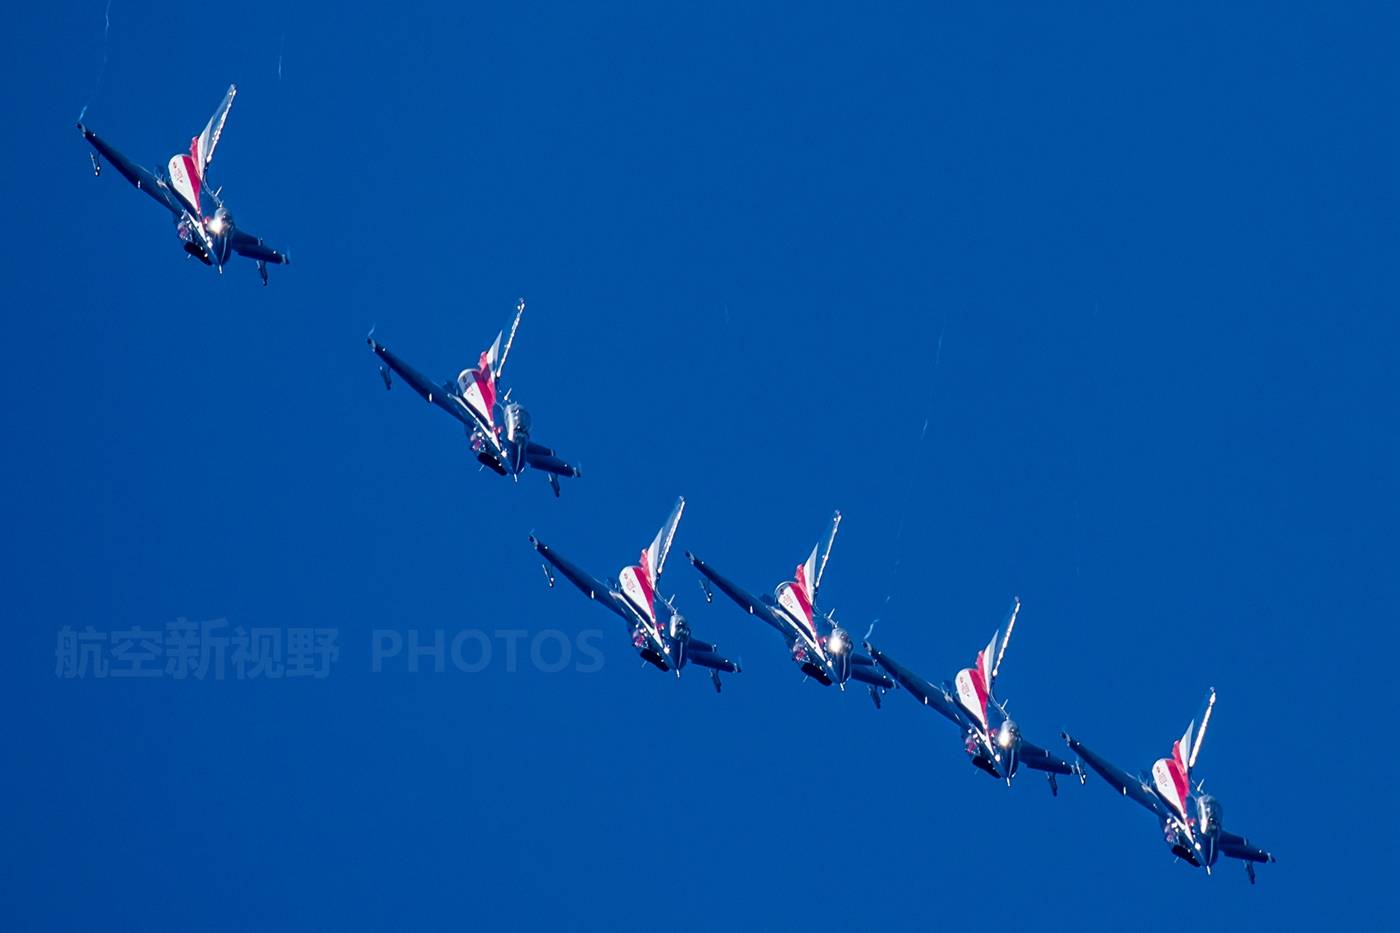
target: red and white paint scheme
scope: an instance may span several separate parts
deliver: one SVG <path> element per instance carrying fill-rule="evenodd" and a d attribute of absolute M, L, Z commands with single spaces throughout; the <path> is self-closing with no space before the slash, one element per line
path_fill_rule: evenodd
<path fill-rule="evenodd" d="M 653 639 L 664 648 L 664 644 L 657 626 L 655 607 L 656 588 L 674 539 L 685 504 L 684 498 L 680 497 L 668 518 L 647 548 L 640 552 L 639 563 L 624 568 L 619 574 L 619 584 L 624 600 L 636 614 Z"/>
<path fill-rule="evenodd" d="M 170 158 L 168 172 L 172 186 L 186 208 L 196 217 L 201 217 L 200 197 L 207 167 L 211 163 L 236 93 L 236 86 L 230 85 L 226 95 L 201 133 L 192 138 L 188 153 L 178 153 Z"/>
<path fill-rule="evenodd" d="M 172 187 L 180 199 L 186 210 L 196 217 L 201 215 L 200 195 L 202 186 L 202 176 L 191 154 L 175 154 L 169 161 L 168 172 Z"/>
<path fill-rule="evenodd" d="M 494 413 L 497 399 L 496 384 L 496 376 L 493 364 L 493 354 L 500 341 L 500 336 L 490 350 L 484 352 L 480 355 L 478 365 L 475 369 L 464 369 L 457 378 L 459 395 L 463 402 L 485 430 L 491 432 L 493 439 L 495 430 Z"/>
<path fill-rule="evenodd" d="M 833 516 L 831 525 L 825 537 L 813 549 L 807 560 L 795 568 L 793 580 L 781 583 L 775 591 L 776 604 L 781 613 L 794 627 L 798 646 L 806 644 L 824 663 L 830 663 L 824 643 L 818 634 L 815 621 L 816 613 L 815 604 L 825 567 L 829 560 L 842 515 L 838 510 Z"/>
<path fill-rule="evenodd" d="M 795 568 L 794 579 L 778 585 L 776 596 L 778 605 L 798 629 L 798 633 L 821 658 L 826 659 L 825 650 L 818 637 L 815 626 L 815 612 L 814 608 L 815 588 L 812 584 L 815 578 L 818 548 L 814 548 L 807 561 Z"/>
<path fill-rule="evenodd" d="M 649 558 L 649 550 L 642 550 L 637 564 L 625 567 L 619 574 L 619 582 L 623 596 L 628 604 L 645 622 L 654 628 L 656 621 L 654 605 L 656 576 Z"/>
<path fill-rule="evenodd" d="M 978 654 L 973 667 L 960 670 L 954 679 L 960 705 L 974 718 L 989 746 L 991 740 L 987 706 L 991 698 L 997 676 L 1019 614 L 1020 600 L 1016 598 L 1005 623 L 1005 635 L 1000 629 L 994 633 L 986 647 Z"/>
<path fill-rule="evenodd" d="M 1152 767 L 1152 776 L 1158 795 L 1166 802 L 1190 833 L 1187 804 L 1190 793 L 1189 752 L 1194 725 L 1194 721 L 1181 739 L 1174 743 L 1170 757 L 1158 759 Z"/>
<path fill-rule="evenodd" d="M 1152 767 L 1152 777 L 1158 795 L 1169 805 L 1190 835 L 1191 831 L 1187 806 L 1191 790 L 1190 775 L 1199 754 L 1212 713 L 1216 697 L 1213 688 L 1208 695 L 1197 725 L 1197 720 L 1192 720 L 1182 737 L 1174 743 L 1170 757 L 1158 759 Z"/>
<path fill-rule="evenodd" d="M 994 677 L 994 663 L 999 633 L 997 631 L 985 648 L 978 654 L 973 667 L 960 670 L 956 675 L 954 680 L 960 704 L 974 719 L 985 736 L 989 730 L 987 706 Z"/>
<path fill-rule="evenodd" d="M 501 446 L 494 418 L 494 412 L 497 402 L 497 382 L 502 374 L 525 308 L 524 298 L 518 300 L 515 316 L 508 334 L 504 331 L 499 332 L 492 345 L 480 355 L 476 369 L 463 369 L 457 378 L 458 397 L 478 424 L 487 442 L 499 452 Z"/>

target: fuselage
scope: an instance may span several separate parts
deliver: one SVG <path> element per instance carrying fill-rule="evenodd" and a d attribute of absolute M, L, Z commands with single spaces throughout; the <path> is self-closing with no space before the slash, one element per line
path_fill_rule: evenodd
<path fill-rule="evenodd" d="M 986 729 L 979 725 L 976 711 L 967 709 L 959 698 L 958 702 L 971 723 L 965 733 L 964 749 L 977 767 L 993 777 L 1004 781 L 1009 785 L 1019 766 L 1020 760 L 1021 732 L 1018 725 L 1011 718 L 1003 717 L 998 720 L 989 720 Z M 998 709 L 993 705 L 989 704 L 989 709 Z M 945 684 L 945 691 L 952 685 Z"/>
<path fill-rule="evenodd" d="M 797 588 L 789 580 L 776 587 L 770 604 L 776 613 L 787 625 L 791 632 L 790 638 L 794 661 L 805 668 L 809 665 L 830 670 L 831 662 L 825 648 L 815 634 L 806 617 L 815 615 L 815 609 L 804 604 L 804 599 Z M 815 655 L 819 665 L 808 655 Z"/>
<path fill-rule="evenodd" d="M 221 270 L 234 254 L 232 246 L 235 228 L 230 214 L 220 207 L 212 217 L 201 217 L 180 199 L 184 211 L 183 216 L 177 220 L 177 232 L 185 245 L 186 251 Z M 196 250 L 203 251 L 202 256 Z"/>
<path fill-rule="evenodd" d="M 1214 797 L 1202 794 L 1190 794 L 1185 799 L 1186 816 L 1182 816 L 1168 798 L 1154 787 L 1152 792 L 1164 806 L 1169 814 L 1162 824 L 1164 840 L 1175 856 L 1193 867 L 1205 867 L 1208 873 L 1220 858 L 1219 837 L 1222 828 L 1220 806 Z"/>
<path fill-rule="evenodd" d="M 670 642 L 647 608 L 652 602 L 645 590 L 638 568 L 629 566 L 624 568 L 613 588 L 615 597 L 630 618 L 634 646 L 646 659 L 664 670 L 671 651 Z"/>

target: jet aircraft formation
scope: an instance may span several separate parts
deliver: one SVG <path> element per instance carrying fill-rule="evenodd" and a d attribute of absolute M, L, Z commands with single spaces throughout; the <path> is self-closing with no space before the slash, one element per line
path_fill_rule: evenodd
<path fill-rule="evenodd" d="M 843 690 L 851 680 L 864 685 L 878 710 L 886 693 L 897 688 L 953 725 L 972 766 L 1008 786 L 1023 768 L 1046 774 L 1052 794 L 1058 794 L 1057 776 L 1075 776 L 1084 784 L 1088 769 L 1154 815 L 1170 852 L 1181 862 L 1210 872 L 1222 857 L 1240 860 L 1253 884 L 1256 863 L 1274 862 L 1273 855 L 1223 826 L 1223 806 L 1192 776 L 1217 699 L 1214 689 L 1167 756 L 1156 760 L 1147 773 L 1129 774 L 1067 732 L 1060 735 L 1075 759 L 1068 760 L 1024 736 L 998 689 L 998 679 L 1022 605 L 1016 598 L 1004 622 L 970 664 L 947 680 L 929 681 L 870 642 L 869 632 L 860 647 L 831 611 L 822 612 L 817 601 L 841 521 L 839 511 L 810 553 L 770 594 L 753 595 L 705 561 L 686 552 L 708 603 L 717 589 L 747 614 L 774 629 L 784 640 L 788 655 L 806 680 Z M 499 385 L 526 306 L 521 299 L 509 328 L 453 380 L 434 383 L 369 335 L 367 344 L 380 362 L 379 375 L 387 391 L 396 377 L 463 426 L 474 457 L 483 468 L 517 481 L 528 468 L 544 474 L 556 498 L 561 494 L 560 478 L 579 478 L 580 470 L 532 439 L 531 415 Z M 553 588 L 558 574 L 623 621 L 630 641 L 644 665 L 679 676 L 687 666 L 707 669 L 715 691 L 721 691 L 720 673 L 739 674 L 742 668 L 715 644 L 698 639 L 672 598 L 659 595 L 659 585 L 687 503 L 682 496 L 638 559 L 607 580 L 595 577 L 531 533 L 528 540 L 541 558 L 546 583 Z M 201 133 L 191 139 L 189 150 L 170 157 L 165 174 L 140 167 L 80 122 L 94 172 L 100 174 L 103 159 L 171 213 L 185 254 L 221 271 L 233 254 L 253 259 L 265 286 L 268 263 L 288 264 L 288 257 L 236 226 L 217 189 L 209 190 L 208 172 L 237 90 L 232 84 Z M 207 193 L 216 210 L 205 215 L 201 197 Z"/>

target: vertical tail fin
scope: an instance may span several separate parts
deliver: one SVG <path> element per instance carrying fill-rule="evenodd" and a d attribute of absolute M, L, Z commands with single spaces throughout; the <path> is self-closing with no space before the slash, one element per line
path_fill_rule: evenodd
<path fill-rule="evenodd" d="M 826 566 L 829 560 L 841 519 L 841 512 L 835 511 L 828 531 L 824 537 L 814 548 L 808 559 L 801 569 L 805 580 L 801 581 L 809 587 L 807 592 L 810 602 L 815 605 L 820 584 Z"/>
<path fill-rule="evenodd" d="M 204 176 L 206 168 L 212 161 L 215 149 L 221 137 L 236 91 L 236 85 L 231 84 L 224 97 L 200 135 L 193 138 L 191 142 L 191 155 L 195 160 L 201 181 Z"/>
<path fill-rule="evenodd" d="M 996 653 L 995 660 L 992 664 L 988 684 L 990 689 L 996 679 L 1016 622 L 1021 604 L 1017 596 L 1004 624 L 1004 633 L 1001 637 L 1001 643 Z"/>
<path fill-rule="evenodd" d="M 479 360 L 479 366 L 483 376 L 488 377 L 493 383 L 498 374 L 501 345 L 504 334 L 502 330 L 497 336 L 490 347 L 482 354 Z"/>
<path fill-rule="evenodd" d="M 834 514 L 830 528 L 824 538 L 816 544 L 806 561 L 795 568 L 793 580 L 780 584 L 776 592 L 779 605 L 797 620 L 814 645 L 819 644 L 815 621 L 815 605 L 821 579 L 830 556 L 841 517 L 839 511 Z"/>
<path fill-rule="evenodd" d="M 656 621 L 654 604 L 657 584 L 673 542 L 684 507 L 685 501 L 683 497 L 679 497 L 672 511 L 650 545 L 640 552 L 639 563 L 622 568 L 618 578 L 624 598 L 629 602 L 652 623 Z"/>
<path fill-rule="evenodd" d="M 998 642 L 1001 635 L 999 631 L 994 633 L 986 647 L 979 652 L 972 667 L 960 670 L 954 677 L 954 684 L 960 705 L 975 718 L 984 730 L 988 728 L 987 706 L 991 693 Z"/>
<path fill-rule="evenodd" d="M 1183 753 L 1185 757 L 1185 763 L 1188 773 L 1194 766 L 1199 755 L 1212 714 L 1216 698 L 1215 689 L 1211 688 L 1208 693 L 1200 712 L 1188 728 L 1182 740 Z"/>
<path fill-rule="evenodd" d="M 1170 757 L 1156 760 L 1152 769 L 1153 779 L 1159 794 L 1172 806 L 1183 819 L 1187 819 L 1186 802 L 1191 789 L 1190 776 L 1198 755 L 1213 711 L 1215 691 L 1211 688 L 1200 713 L 1187 727 L 1181 738 L 1173 744 Z"/>
<path fill-rule="evenodd" d="M 491 347 L 481 353 L 476 367 L 462 370 L 457 377 L 457 388 L 462 400 L 488 425 L 494 424 L 494 413 L 497 397 L 494 363 L 501 339 L 499 334 Z"/>
<path fill-rule="evenodd" d="M 177 153 L 170 158 L 167 168 L 171 186 L 186 209 L 197 217 L 201 215 L 201 205 L 200 198 L 202 186 L 202 175 L 193 156 L 183 153 Z"/>
<path fill-rule="evenodd" d="M 178 153 L 169 159 L 168 172 L 173 188 L 188 210 L 198 217 L 202 212 L 200 196 L 204 184 L 207 166 L 211 163 L 236 92 L 236 85 L 230 85 L 229 89 L 202 132 L 192 139 L 188 153 Z"/>
<path fill-rule="evenodd" d="M 504 347 L 500 348 L 501 334 L 492 348 L 492 364 L 495 377 L 500 378 L 502 374 L 525 308 L 524 298 L 519 298 L 516 308 L 516 313 L 506 337 Z M 498 357 L 495 351 L 499 348 Z"/>
<path fill-rule="evenodd" d="M 667 557 L 672 546 L 685 505 L 684 496 L 678 498 L 669 516 L 658 532 L 645 553 L 649 570 L 652 576 L 653 586 L 662 574 Z"/>

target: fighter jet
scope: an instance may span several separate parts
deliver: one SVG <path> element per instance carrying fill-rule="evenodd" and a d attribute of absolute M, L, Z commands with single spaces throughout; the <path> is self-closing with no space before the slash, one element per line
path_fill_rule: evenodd
<path fill-rule="evenodd" d="M 815 606 L 819 587 L 842 518 L 839 511 L 834 514 L 827 536 L 815 546 L 806 562 L 796 566 L 794 579 L 778 584 L 773 596 L 754 597 L 689 552 L 685 555 L 702 575 L 701 583 L 707 602 L 713 600 L 712 584 L 747 611 L 776 629 L 786 639 L 792 659 L 807 676 L 827 686 L 837 683 L 843 691 L 847 681 L 853 678 L 869 686 L 870 696 L 879 709 L 882 692 L 894 688 L 894 683 L 876 669 L 871 659 L 860 654 L 849 634 L 835 621 L 834 614 L 821 615 Z"/>
<path fill-rule="evenodd" d="M 709 669 L 716 693 L 721 690 L 720 672 L 740 673 L 740 665 L 722 655 L 715 645 L 701 641 L 692 635 L 688 623 L 675 607 L 672 598 L 660 599 L 669 613 L 669 620 L 664 622 L 657 617 L 657 587 L 685 505 L 682 496 L 648 548 L 641 551 L 639 563 L 622 568 L 616 581 L 600 581 L 559 555 L 532 534 L 529 541 L 547 562 L 543 568 L 548 585 L 553 588 L 555 579 L 551 566 L 585 593 L 620 617 L 627 625 L 632 644 L 644 661 L 663 671 L 674 670 L 677 676 L 690 663 Z"/>
<path fill-rule="evenodd" d="M 1131 798 L 1152 812 L 1160 821 L 1165 842 L 1176 857 L 1194 867 L 1204 867 L 1208 875 L 1221 855 L 1242 860 L 1251 884 L 1256 880 L 1254 862 L 1276 862 L 1272 854 L 1250 844 L 1249 839 L 1224 830 L 1223 810 L 1216 798 L 1205 793 L 1202 781 L 1192 786 L 1191 772 L 1197 760 L 1217 696 L 1211 688 L 1199 717 L 1191 721 L 1181 739 L 1173 744 L 1170 757 L 1158 759 L 1152 767 L 1150 780 L 1146 775 L 1132 777 L 1066 733 L 1061 735 L 1073 750 L 1123 796 Z"/>
<path fill-rule="evenodd" d="M 509 400 L 509 391 L 498 401 L 498 384 L 525 307 L 524 300 L 520 298 L 509 334 L 502 349 L 503 330 L 491 346 L 481 354 L 476 368 L 463 369 L 454 382 L 436 385 L 375 340 L 372 331 L 367 338 L 369 347 L 383 362 L 378 371 L 387 391 L 392 385 L 391 371 L 396 373 L 426 400 L 440 408 L 463 424 L 478 462 L 500 475 L 518 479 L 527 466 L 544 472 L 556 497 L 560 495 L 559 476 L 579 478 L 579 469 L 561 460 L 553 450 L 530 440 L 531 417 L 522 404 Z M 499 410 L 503 424 L 495 421 Z"/>
<path fill-rule="evenodd" d="M 1004 626 L 1005 634 L 999 629 L 971 667 L 958 671 L 952 682 L 935 686 L 877 649 L 867 641 L 865 647 L 875 662 L 922 704 L 933 709 L 958 726 L 963 732 L 964 748 L 972 764 L 992 777 L 1003 780 L 1009 785 L 1021 765 L 1046 773 L 1052 793 L 1057 796 L 1056 774 L 1077 774 L 1083 783 L 1082 771 L 1024 738 L 1018 725 L 1008 714 L 1006 703 L 1000 700 L 995 691 L 996 679 L 1020 609 L 1020 601 L 1016 598 Z"/>
<path fill-rule="evenodd" d="M 221 188 L 207 192 L 216 209 L 211 217 L 202 214 L 201 196 L 207 187 L 207 171 L 224 128 L 237 86 L 231 85 L 201 134 L 192 138 L 188 153 L 177 153 L 168 161 L 168 177 L 138 166 L 79 121 L 77 127 L 94 151 L 89 155 L 95 175 L 100 175 L 103 156 L 120 174 L 171 212 L 184 252 L 221 272 L 234 253 L 254 260 L 263 284 L 268 284 L 267 263 L 288 264 L 287 255 L 265 245 L 262 239 L 237 227 L 230 212 L 219 197 Z"/>

